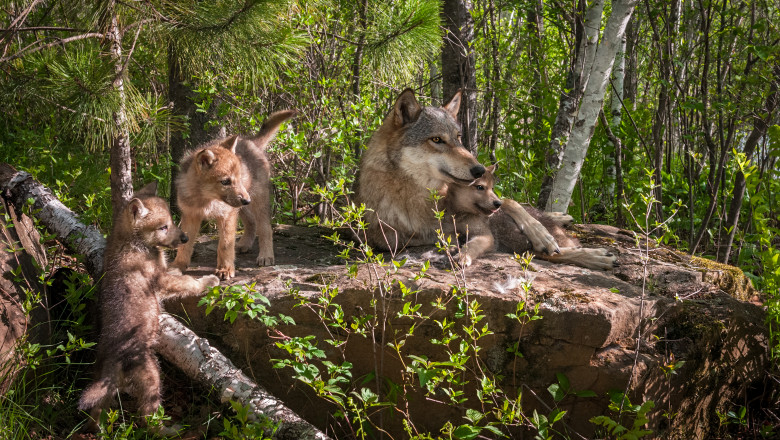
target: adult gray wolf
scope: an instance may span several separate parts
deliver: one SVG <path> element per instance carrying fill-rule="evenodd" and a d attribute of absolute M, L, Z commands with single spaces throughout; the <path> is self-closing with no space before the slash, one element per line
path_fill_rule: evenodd
<path fill-rule="evenodd" d="M 444 201 L 445 217 L 443 223 L 445 234 L 456 232 L 467 240 L 460 250 L 459 261 L 462 266 L 469 266 L 479 257 L 485 253 L 495 250 L 520 253 L 535 250 L 538 257 L 552 262 L 573 264 L 591 269 L 605 270 L 617 265 L 616 258 L 609 250 L 600 248 L 582 248 L 579 241 L 573 236 L 565 231 L 563 227 L 573 221 L 573 217 L 559 213 L 543 213 L 530 206 L 525 207 L 511 199 L 499 199 L 494 190 L 496 164 L 486 168 L 486 172 L 479 178 L 469 184 L 456 183 L 449 186 Z M 539 249 L 534 243 L 539 238 L 533 239 L 528 235 L 529 230 L 536 232 L 536 227 L 526 228 L 535 222 L 541 224 L 557 245 L 554 249 Z"/>
<path fill-rule="evenodd" d="M 431 191 L 446 192 L 447 185 L 458 182 L 466 184 L 483 175 L 486 169 L 462 146 L 457 115 L 461 100 L 460 90 L 443 107 L 424 107 L 419 104 L 412 90 L 406 89 L 399 95 L 393 108 L 386 116 L 378 130 L 371 137 L 361 160 L 356 200 L 368 208 L 366 219 L 369 223 L 366 233 L 367 242 L 373 247 L 383 250 L 397 251 L 406 246 L 429 245 L 435 243 L 438 223 L 433 211 L 434 203 L 430 198 Z"/>
<path fill-rule="evenodd" d="M 249 137 L 234 136 L 218 140 L 185 154 L 180 164 L 181 173 L 177 179 L 177 204 L 182 214 L 181 229 L 194 240 L 180 245 L 172 266 L 184 272 L 189 264 L 202 221 L 216 219 L 219 236 L 217 254 L 216 275 L 225 280 L 235 276 L 235 239 L 238 217 L 243 221 L 245 231 L 238 245 L 239 252 L 250 252 L 256 235 L 259 237 L 259 253 L 256 261 L 259 266 L 274 265 L 273 240 L 271 222 L 270 189 L 270 164 L 265 151 L 268 144 L 274 138 L 282 123 L 295 115 L 294 111 L 286 110 L 271 114 L 256 135 Z"/>
<path fill-rule="evenodd" d="M 106 246 L 103 266 L 105 271 L 99 289 L 100 335 L 97 347 L 96 380 L 86 388 L 81 396 L 78 407 L 82 411 L 90 410 L 89 429 L 95 430 L 102 410 L 110 406 L 118 391 L 125 391 L 137 399 L 140 416 L 152 415 L 161 404 L 160 372 L 154 350 L 158 340 L 159 326 L 160 300 L 165 297 L 198 295 L 205 289 L 219 284 L 219 279 L 214 274 L 198 279 L 189 276 L 175 275 L 168 273 L 163 249 L 172 249 L 188 239 L 173 223 L 167 203 L 156 195 L 157 183 L 151 183 L 138 191 L 117 216 Z"/>

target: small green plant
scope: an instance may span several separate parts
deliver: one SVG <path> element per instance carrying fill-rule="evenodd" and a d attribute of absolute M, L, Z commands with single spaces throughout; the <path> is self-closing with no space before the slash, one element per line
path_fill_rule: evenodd
<path fill-rule="evenodd" d="M 592 417 L 589 421 L 599 427 L 603 427 L 610 436 L 616 440 L 635 440 L 653 434 L 652 430 L 641 429 L 649 420 L 646 415 L 655 408 L 655 403 L 650 400 L 646 401 L 639 405 L 632 405 L 627 396 L 621 392 L 610 393 L 610 400 L 609 409 L 614 412 L 619 416 L 617 421 L 606 415 Z M 633 421 L 631 426 L 627 427 L 622 424 L 623 415 L 633 417 Z"/>
<path fill-rule="evenodd" d="M 219 435 L 229 440 L 271 440 L 280 425 L 267 418 L 263 418 L 259 421 L 250 420 L 250 405 L 245 406 L 238 402 L 230 400 L 230 405 L 235 414 L 234 416 L 223 418 L 223 429 Z"/>

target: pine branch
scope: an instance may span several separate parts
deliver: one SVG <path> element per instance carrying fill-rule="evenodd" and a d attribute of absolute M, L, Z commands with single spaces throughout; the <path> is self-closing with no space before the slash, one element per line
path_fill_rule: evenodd
<path fill-rule="evenodd" d="M 105 34 L 97 33 L 87 33 L 71 37 L 58 39 L 55 41 L 35 47 L 31 47 L 42 42 L 41 40 L 35 42 L 18 51 L 12 55 L 0 58 L 0 63 L 5 63 L 24 56 L 46 49 L 59 45 L 63 45 L 70 42 L 92 38 L 103 38 Z"/>

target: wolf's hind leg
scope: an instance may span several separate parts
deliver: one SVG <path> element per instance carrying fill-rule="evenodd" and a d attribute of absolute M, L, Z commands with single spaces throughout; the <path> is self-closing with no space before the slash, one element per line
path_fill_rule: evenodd
<path fill-rule="evenodd" d="M 557 225 L 564 228 L 571 226 L 574 222 L 574 218 L 570 215 L 564 213 L 556 212 L 546 212 L 542 214 L 547 217 L 553 221 Z"/>
<path fill-rule="evenodd" d="M 560 263 L 571 264 L 594 270 L 606 270 L 611 269 L 619 265 L 617 258 L 610 250 L 603 248 L 561 248 L 559 254 L 549 255 L 540 255 L 541 258 L 551 262 Z"/>

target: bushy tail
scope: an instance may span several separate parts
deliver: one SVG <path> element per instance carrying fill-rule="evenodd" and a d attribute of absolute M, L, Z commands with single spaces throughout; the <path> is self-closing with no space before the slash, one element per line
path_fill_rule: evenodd
<path fill-rule="evenodd" d="M 250 138 L 259 149 L 265 150 L 270 141 L 275 137 L 282 123 L 298 113 L 294 110 L 282 110 L 272 114 L 265 120 L 258 133 L 254 136 Z"/>
<path fill-rule="evenodd" d="M 80 398 L 78 406 L 78 410 L 85 411 L 100 405 L 116 391 L 117 385 L 114 379 L 108 376 L 104 376 L 91 384 L 85 389 Z"/>

